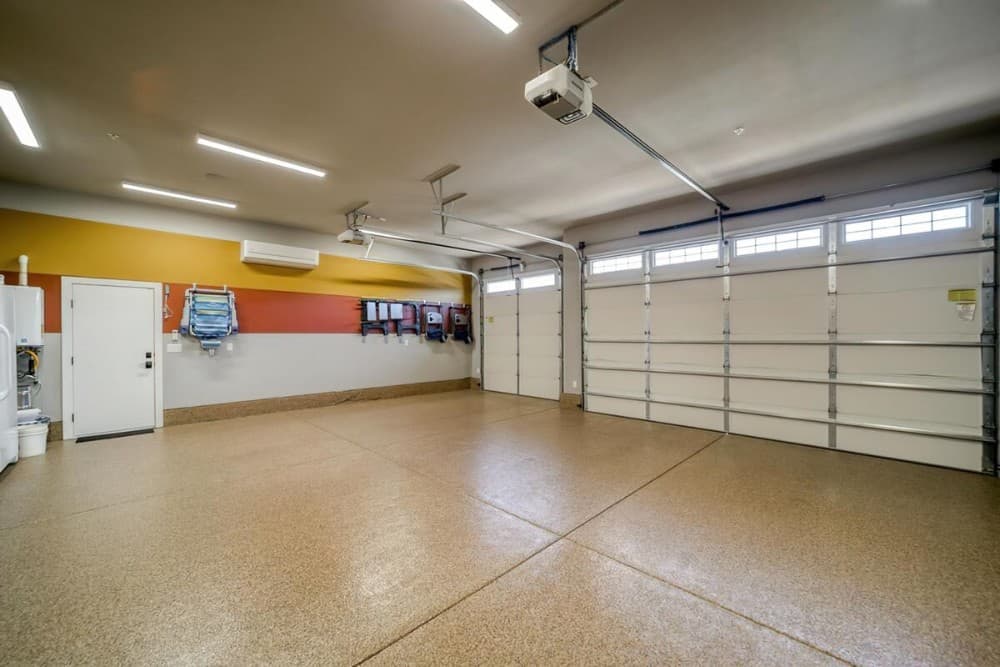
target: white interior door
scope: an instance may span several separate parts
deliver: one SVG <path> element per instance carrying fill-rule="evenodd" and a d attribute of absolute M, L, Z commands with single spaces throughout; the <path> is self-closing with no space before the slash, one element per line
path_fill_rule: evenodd
<path fill-rule="evenodd" d="M 157 394 L 154 367 L 159 362 L 157 300 L 155 287 L 101 284 L 71 283 L 71 378 L 73 435 L 77 437 L 125 432 L 152 428 L 157 425 Z"/>

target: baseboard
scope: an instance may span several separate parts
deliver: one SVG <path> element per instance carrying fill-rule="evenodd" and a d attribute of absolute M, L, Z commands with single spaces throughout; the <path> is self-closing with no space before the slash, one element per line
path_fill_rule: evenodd
<path fill-rule="evenodd" d="M 347 402 L 375 400 L 462 390 L 466 390 L 472 387 L 471 377 L 452 380 L 398 385 L 283 397 L 164 410 L 164 426 L 172 426 L 309 408 L 325 407 Z"/>
<path fill-rule="evenodd" d="M 560 397 L 560 406 L 563 408 L 579 408 L 581 404 L 581 394 L 566 393 L 562 393 Z"/>
<path fill-rule="evenodd" d="M 50 442 L 61 441 L 63 438 L 62 434 L 63 430 L 61 420 L 56 422 L 50 422 L 46 441 Z"/>

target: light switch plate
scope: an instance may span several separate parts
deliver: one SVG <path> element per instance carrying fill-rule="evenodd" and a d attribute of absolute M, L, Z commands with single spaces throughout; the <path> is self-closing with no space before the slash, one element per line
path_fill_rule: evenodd
<path fill-rule="evenodd" d="M 182 343 L 167 343 L 167 353 L 178 353 L 182 352 Z"/>
<path fill-rule="evenodd" d="M 227 342 L 226 345 L 226 351 L 228 352 L 232 352 L 234 348 L 233 343 L 231 342 Z"/>

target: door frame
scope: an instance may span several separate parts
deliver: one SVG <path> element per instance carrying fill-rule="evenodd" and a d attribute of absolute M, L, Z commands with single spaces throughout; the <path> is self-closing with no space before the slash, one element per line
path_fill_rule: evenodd
<path fill-rule="evenodd" d="M 163 411 L 163 342 L 162 319 L 163 287 L 161 283 L 62 276 L 61 281 L 61 307 L 62 329 L 61 352 L 62 384 L 62 419 L 64 439 L 72 439 L 76 437 L 73 417 L 75 409 L 73 374 L 74 370 L 71 361 L 73 345 L 73 310 L 71 302 L 74 285 L 90 285 L 116 287 L 127 287 L 152 289 L 154 294 L 154 307 L 150 315 L 156 323 L 154 337 L 154 378 L 155 428 L 162 428 L 164 422 Z"/>

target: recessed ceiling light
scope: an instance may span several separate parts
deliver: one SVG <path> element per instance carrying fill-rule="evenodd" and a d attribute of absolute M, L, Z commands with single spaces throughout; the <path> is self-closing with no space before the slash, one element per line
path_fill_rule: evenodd
<path fill-rule="evenodd" d="M 0 83 L 0 107 L 21 144 L 34 148 L 38 148 L 39 144 L 30 126 L 14 91 L 8 84 Z"/>
<path fill-rule="evenodd" d="M 737 136 L 741 136 L 745 133 L 745 129 L 742 125 L 738 127 L 733 129 L 733 133 Z"/>
<path fill-rule="evenodd" d="M 500 3 L 493 0 L 465 0 L 463 1 L 505 34 L 509 34 L 519 26 L 519 22 L 513 13 Z"/>
<path fill-rule="evenodd" d="M 222 151 L 253 160 L 292 170 L 322 178 L 326 176 L 326 172 L 318 168 L 293 162 L 279 157 L 259 152 L 234 144 L 202 135 L 198 135 L 196 142 L 200 145 Z"/>
<path fill-rule="evenodd" d="M 159 196 L 178 199 L 198 203 L 232 209 L 237 207 L 236 203 L 222 200 L 216 200 L 168 190 L 127 182 L 122 182 L 122 187 L 127 190 L 136 191 Z"/>

